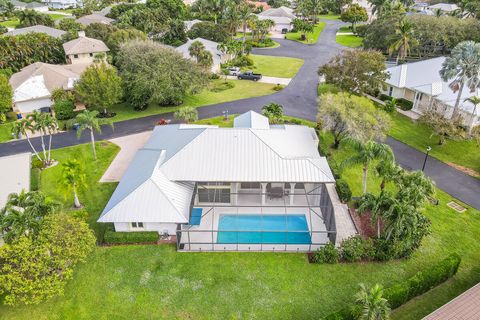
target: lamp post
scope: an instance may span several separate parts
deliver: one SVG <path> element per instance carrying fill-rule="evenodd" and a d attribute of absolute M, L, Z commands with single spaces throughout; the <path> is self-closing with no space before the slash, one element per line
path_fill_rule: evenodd
<path fill-rule="evenodd" d="M 431 152 L 431 148 L 429 145 L 426 150 L 426 153 L 422 168 L 422 172 L 424 171 L 428 157 L 430 150 Z"/>

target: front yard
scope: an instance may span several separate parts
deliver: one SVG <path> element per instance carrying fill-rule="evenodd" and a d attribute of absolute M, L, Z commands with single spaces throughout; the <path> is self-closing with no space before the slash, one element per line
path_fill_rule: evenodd
<path fill-rule="evenodd" d="M 297 41 L 306 44 L 312 44 L 316 43 L 321 33 L 325 27 L 327 23 L 319 21 L 314 27 L 314 29 L 312 33 L 307 33 L 306 36 L 306 40 L 301 40 L 301 33 L 299 32 L 290 32 L 286 34 L 286 39 L 291 40 Z"/>
<path fill-rule="evenodd" d="M 86 319 L 127 318 L 133 316 L 137 319 L 312 319 L 316 319 L 340 308 L 350 301 L 360 282 L 370 284 L 381 283 L 387 286 L 435 263 L 452 252 L 458 252 L 463 258 L 459 273 L 452 279 L 394 312 L 393 319 L 419 319 L 480 280 L 480 242 L 475 241 L 480 231 L 480 212 L 469 208 L 465 213 L 457 213 L 445 205 L 453 198 L 438 190 L 439 206 L 429 205 L 425 213 L 432 221 L 432 235 L 427 237 L 419 251 L 410 259 L 385 263 L 367 263 L 324 265 L 308 264 L 305 254 L 275 253 L 176 253 L 174 246 L 136 246 L 98 247 L 87 261 L 76 269 L 74 279 L 67 285 L 65 296 L 37 305 L 12 308 L 0 306 L 0 319 Z M 93 161 L 89 144 L 54 150 L 54 158 L 61 161 L 70 158 L 77 158 L 86 166 L 88 188 L 80 196 L 90 215 L 89 222 L 99 235 L 102 229 L 95 222 L 114 189 L 115 184 L 101 184 L 97 182 L 101 175 L 118 151 L 118 147 L 106 142 L 100 142 L 97 149 L 99 158 L 97 162 Z M 65 200 L 57 188 L 60 165 L 41 172 L 40 189 L 71 205 L 71 199 Z M 344 170 L 343 177 L 349 182 L 355 195 L 360 193 L 361 169 L 357 167 Z M 338 163 L 352 152 L 350 148 L 341 145 L 340 151 L 330 150 L 333 159 Z M 372 171 L 369 177 L 369 190 L 378 190 L 379 181 Z M 223 120 L 219 117 L 203 121 L 221 125 Z M 322 140 L 325 145 L 330 144 L 329 136 L 324 136 Z"/>
<path fill-rule="evenodd" d="M 256 73 L 260 73 L 264 76 L 276 77 L 285 78 L 293 78 L 301 67 L 303 65 L 304 61 L 301 59 L 286 57 L 281 57 L 258 55 L 250 55 L 250 57 L 254 62 L 254 67 L 247 67 L 244 69 L 251 69 Z"/>

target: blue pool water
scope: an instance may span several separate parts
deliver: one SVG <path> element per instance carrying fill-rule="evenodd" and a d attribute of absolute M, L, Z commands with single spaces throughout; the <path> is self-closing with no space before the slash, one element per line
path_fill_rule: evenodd
<path fill-rule="evenodd" d="M 233 243 L 248 244 L 252 243 L 259 244 L 310 244 L 311 240 L 305 215 L 265 215 L 244 214 L 240 215 L 221 215 L 219 221 L 217 243 L 222 243 L 229 244 Z M 250 231 L 248 232 L 236 232 L 238 231 Z M 270 231 L 278 231 L 276 232 L 268 232 Z"/>

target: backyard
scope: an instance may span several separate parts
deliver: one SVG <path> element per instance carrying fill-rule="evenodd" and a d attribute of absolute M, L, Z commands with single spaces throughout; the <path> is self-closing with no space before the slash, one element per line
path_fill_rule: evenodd
<path fill-rule="evenodd" d="M 301 59 L 286 57 L 279 57 L 259 55 L 250 55 L 254 63 L 254 67 L 245 67 L 245 70 L 249 69 L 264 76 L 276 77 L 285 78 L 293 78 L 296 74 L 305 61 Z"/>
<path fill-rule="evenodd" d="M 318 22 L 314 27 L 314 29 L 312 33 L 307 33 L 306 36 L 306 40 L 301 40 L 301 33 L 299 32 L 290 32 L 286 34 L 286 39 L 291 40 L 297 41 L 306 44 L 313 44 L 317 42 L 318 38 L 323 30 L 325 28 L 326 24 L 325 22 Z"/>
<path fill-rule="evenodd" d="M 247 318 L 270 319 L 305 319 L 318 318 L 338 309 L 351 300 L 359 282 L 370 284 L 381 283 L 387 286 L 406 278 L 418 271 L 432 265 L 452 252 L 458 252 L 463 258 L 459 273 L 452 279 L 394 312 L 393 319 L 417 319 L 444 303 L 480 280 L 480 268 L 476 265 L 480 258 L 480 243 L 474 240 L 480 231 L 480 212 L 469 208 L 465 213 L 458 213 L 445 205 L 453 198 L 438 190 L 439 206 L 428 205 L 425 213 L 432 221 L 432 235 L 427 237 L 422 246 L 411 259 L 381 263 L 367 263 L 324 265 L 309 264 L 305 254 L 260 253 L 177 253 L 174 246 L 136 246 L 98 247 L 87 261 L 76 269 L 74 279 L 67 284 L 65 295 L 38 305 L 15 307 L 0 306 L 0 319 L 122 318 L 134 314 L 137 319 L 167 318 L 182 319 L 242 319 Z M 97 182 L 101 175 L 118 151 L 118 147 L 106 142 L 101 142 L 97 144 L 99 160 L 94 162 L 89 144 L 52 151 L 54 158 L 60 161 L 74 157 L 86 166 L 88 189 L 81 194 L 81 199 L 90 215 L 89 222 L 100 238 L 102 229 L 95 222 L 114 189 L 115 184 L 101 184 Z M 60 174 L 60 166 L 44 170 L 40 175 L 39 188 L 70 206 L 72 200 L 64 198 L 56 187 Z M 360 193 L 361 167 L 344 169 L 343 177 L 350 185 L 355 195 Z M 338 163 L 352 152 L 350 148 L 342 145 L 338 151 L 330 150 L 331 158 Z M 377 190 L 380 183 L 372 171 L 369 177 L 369 190 Z M 203 121 L 203 123 L 223 124 L 221 117 Z M 331 144 L 331 137 L 323 135 L 321 140 L 323 145 Z M 232 125 L 232 117 L 225 125 Z"/>

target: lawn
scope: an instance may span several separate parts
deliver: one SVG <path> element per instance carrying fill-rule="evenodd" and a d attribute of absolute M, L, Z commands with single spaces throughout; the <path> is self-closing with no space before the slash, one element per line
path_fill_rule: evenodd
<path fill-rule="evenodd" d="M 63 19 L 67 17 L 67 16 L 61 14 L 55 13 L 48 13 L 49 16 L 55 21 Z"/>
<path fill-rule="evenodd" d="M 12 138 L 11 132 L 13 124 L 12 122 L 8 122 L 6 123 L 0 124 L 0 143 L 3 142 L 5 142 L 11 140 Z"/>
<path fill-rule="evenodd" d="M 260 73 L 265 76 L 285 78 L 293 78 L 296 74 L 305 61 L 301 59 L 286 57 L 279 57 L 259 55 L 250 55 L 254 63 L 254 67 L 247 67 L 246 69 L 250 68 L 252 70 L 257 73 Z"/>
<path fill-rule="evenodd" d="M 306 36 L 306 40 L 301 40 L 301 33 L 299 32 L 290 32 L 286 34 L 286 39 L 296 41 L 307 44 L 312 44 L 317 42 L 318 38 L 323 30 L 325 28 L 326 24 L 325 22 L 320 22 L 314 26 L 314 29 L 312 33 L 307 33 Z"/>
<path fill-rule="evenodd" d="M 20 23 L 20 21 L 16 18 L 12 20 L 8 20 L 6 21 L 0 22 L 0 25 L 4 26 L 8 28 L 16 28 Z"/>
<path fill-rule="evenodd" d="M 260 96 L 271 94 L 277 92 L 272 88 L 276 85 L 250 81 L 228 80 L 228 82 L 233 83 L 235 87 L 219 92 L 214 92 L 208 89 L 205 90 L 199 94 L 187 96 L 183 104 L 175 107 L 169 106 L 165 107 L 156 105 L 150 105 L 145 111 L 135 111 L 134 108 L 126 103 L 120 104 L 109 109 L 117 114 L 111 119 L 116 122 L 134 118 L 138 118 L 158 114 L 173 112 L 184 106 L 200 107 L 213 104 Z M 212 85 L 219 85 L 224 81 L 223 79 L 213 80 Z"/>
<path fill-rule="evenodd" d="M 325 14 L 323 15 L 319 15 L 318 17 L 319 19 L 330 20 L 336 20 L 340 21 L 340 15 L 334 14 Z"/>
<path fill-rule="evenodd" d="M 98 247 L 87 261 L 76 268 L 73 280 L 67 284 L 65 295 L 38 305 L 15 307 L 0 306 L 0 319 L 88 319 L 129 318 L 133 316 L 138 319 L 316 319 L 340 308 L 350 301 L 360 282 L 368 284 L 381 283 L 388 286 L 432 265 L 452 252 L 458 252 L 463 258 L 458 274 L 452 279 L 394 312 L 393 319 L 419 319 L 480 280 L 480 242 L 475 241 L 480 231 L 480 212 L 469 208 L 465 213 L 457 213 L 445 205 L 453 198 L 438 190 L 437 198 L 441 201 L 438 206 L 429 205 L 424 213 L 432 220 L 432 235 L 427 237 L 419 251 L 411 259 L 381 263 L 366 263 L 327 265 L 308 264 L 305 254 L 279 253 L 177 253 L 174 246 L 136 246 Z M 108 143 L 98 143 L 98 162 L 93 162 L 89 144 L 54 150 L 54 158 L 60 160 L 78 158 L 87 168 L 88 193 L 82 193 L 81 199 L 91 214 L 90 220 L 95 229 L 99 231 L 94 222 L 113 191 L 115 184 L 101 184 L 96 182 L 119 149 Z M 40 189 L 65 201 L 56 186 L 61 167 L 57 166 L 41 172 Z M 347 168 L 343 174 L 357 196 L 360 191 L 361 167 Z M 351 149 L 342 145 L 339 151 L 329 150 L 335 161 L 339 162 L 351 153 Z M 369 190 L 378 190 L 379 180 L 371 173 L 369 179 Z M 321 143 L 331 144 L 331 137 L 324 136 Z M 220 123 L 221 117 L 205 121 Z"/>
<path fill-rule="evenodd" d="M 359 47 L 363 45 L 363 37 L 361 37 L 354 35 L 336 35 L 336 42 L 341 45 L 348 47 L 355 48 Z"/>
<path fill-rule="evenodd" d="M 435 136 L 431 136 L 432 131 L 427 126 L 418 123 L 399 113 L 393 113 L 391 117 L 392 119 L 392 126 L 389 135 L 396 139 L 424 152 L 429 145 L 432 149 L 430 155 L 446 163 L 453 163 L 473 170 L 480 173 L 480 148 L 475 141 L 471 140 L 467 141 L 453 141 L 449 140 L 443 145 L 438 145 L 438 138 Z"/>

